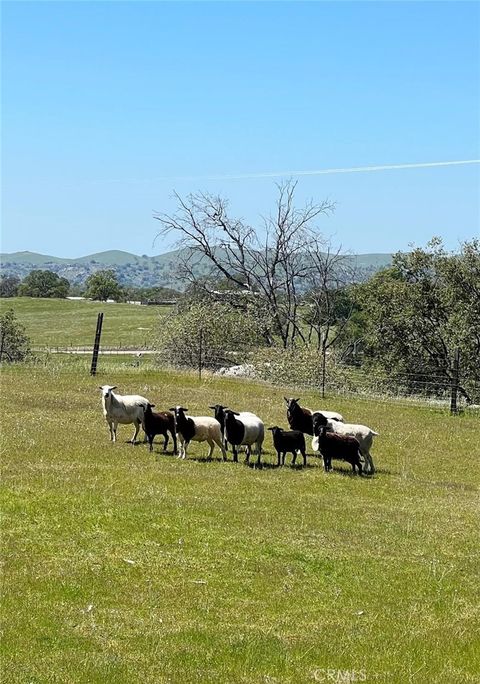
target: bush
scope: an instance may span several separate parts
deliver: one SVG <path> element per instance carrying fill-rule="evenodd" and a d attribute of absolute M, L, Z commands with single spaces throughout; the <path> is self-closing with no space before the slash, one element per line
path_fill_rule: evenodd
<path fill-rule="evenodd" d="M 0 362 L 16 362 L 25 360 L 30 352 L 30 341 L 25 332 L 24 326 L 17 321 L 13 309 L 8 309 L 4 314 L 0 316 Z"/>
<path fill-rule="evenodd" d="M 179 367 L 198 368 L 200 361 L 203 368 L 215 369 L 227 365 L 235 365 L 245 361 L 253 348 L 263 343 L 258 323 L 256 319 L 243 311 L 239 311 L 218 302 L 208 303 L 188 303 L 183 302 L 181 308 L 161 318 L 159 337 L 157 343 L 159 360 Z"/>

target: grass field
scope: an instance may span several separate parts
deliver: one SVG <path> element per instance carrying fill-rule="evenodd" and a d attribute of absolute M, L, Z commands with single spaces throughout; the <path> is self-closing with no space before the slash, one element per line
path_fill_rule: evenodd
<path fill-rule="evenodd" d="M 170 307 L 129 305 L 125 303 L 108 303 L 54 299 L 24 298 L 0 299 L 0 308 L 2 312 L 7 308 L 13 308 L 18 319 L 25 327 L 34 347 L 43 346 L 55 347 L 74 346 L 93 346 L 98 312 L 104 312 L 104 318 L 102 334 L 102 346 L 140 347 L 150 346 L 152 339 L 158 332 L 158 320 L 160 315 L 172 310 Z"/>
<path fill-rule="evenodd" d="M 68 363 L 4 369 L 2 377 L 3 585 L 3 682 L 141 682 L 145 684 L 202 682 L 283 683 L 326 681 L 411 682 L 480 682 L 479 598 L 479 518 L 478 417 L 452 417 L 442 411 L 357 400 L 331 399 L 325 405 L 379 431 L 372 453 L 379 472 L 372 478 L 353 477 L 342 464 L 327 476 L 314 456 L 306 469 L 267 467 L 275 460 L 268 433 L 264 469 L 205 459 L 206 445 L 193 445 L 185 462 L 140 445 L 130 446 L 131 426 L 119 427 L 120 442 L 111 445 L 101 412 L 99 383 L 117 384 L 122 392 L 140 392 L 164 409 L 178 402 L 203 415 L 216 401 L 258 412 L 268 424 L 285 424 L 282 389 L 235 380 L 207 378 L 201 382 L 189 375 L 131 369 L 117 361 L 106 361 L 98 378 L 89 378 L 84 362 L 70 359 Z M 304 403 L 319 405 L 316 395 L 303 393 Z"/>

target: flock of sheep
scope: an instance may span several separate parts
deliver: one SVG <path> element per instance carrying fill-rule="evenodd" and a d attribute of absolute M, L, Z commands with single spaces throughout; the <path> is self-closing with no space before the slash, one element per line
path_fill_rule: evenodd
<path fill-rule="evenodd" d="M 118 424 L 134 424 L 135 432 L 131 441 L 134 445 L 141 425 L 152 452 L 154 436 L 163 435 L 165 451 L 171 434 L 175 453 L 181 459 L 186 459 L 188 445 L 192 441 L 207 442 L 210 448 L 208 455 L 210 459 L 216 444 L 221 449 L 223 460 L 227 460 L 227 449 L 230 444 L 234 461 L 238 462 L 238 451 L 240 447 L 245 447 L 247 464 L 254 447 L 259 465 L 265 436 L 265 426 L 261 419 L 252 412 L 237 412 L 219 404 L 210 407 L 215 416 L 187 416 L 188 408 L 177 406 L 161 412 L 151 411 L 156 406 L 140 395 L 121 395 L 113 392 L 117 386 L 101 385 L 103 413 L 109 426 L 111 441 L 115 442 Z M 364 425 L 345 423 L 343 416 L 338 413 L 322 410 L 314 411 L 300 406 L 299 399 L 285 398 L 288 422 L 291 429 L 285 430 L 277 426 L 268 428 L 272 433 L 274 447 L 277 454 L 277 466 L 284 465 L 286 454 L 291 452 L 294 465 L 299 451 L 305 464 L 306 460 L 305 434 L 313 436 L 312 449 L 322 455 L 325 470 L 330 471 L 332 458 L 350 462 L 353 472 L 374 474 L 374 466 L 370 451 L 374 436 L 379 433 Z"/>

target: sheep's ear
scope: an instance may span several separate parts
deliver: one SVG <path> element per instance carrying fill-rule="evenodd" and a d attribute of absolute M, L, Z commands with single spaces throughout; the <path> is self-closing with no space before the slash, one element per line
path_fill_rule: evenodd
<path fill-rule="evenodd" d="M 217 407 L 215 406 L 210 406 L 208 407 L 212 410 L 216 410 Z"/>
<path fill-rule="evenodd" d="M 276 428 L 272 427 L 268 427 L 267 429 L 271 431 L 272 431 Z"/>
<path fill-rule="evenodd" d="M 298 403 L 300 400 L 300 398 L 295 399 L 294 401 Z"/>
<path fill-rule="evenodd" d="M 175 413 L 175 407 L 173 407 L 168 410 Z"/>
<path fill-rule="evenodd" d="M 237 416 L 241 414 L 240 413 L 235 411 L 231 411 L 232 414 Z"/>
<path fill-rule="evenodd" d="M 179 407 L 180 409 L 181 410 L 185 412 L 188 412 L 188 408 L 183 407 Z"/>
<path fill-rule="evenodd" d="M 286 397 L 284 397 L 285 402 L 288 404 L 289 403 L 289 399 Z"/>
<path fill-rule="evenodd" d="M 155 406 L 155 404 L 149 404 L 150 408 L 154 408 Z"/>
<path fill-rule="evenodd" d="M 110 387 L 110 391 L 111 390 L 117 389 L 117 386 L 114 386 Z"/>
<path fill-rule="evenodd" d="M 103 386 L 99 386 L 99 390 L 100 388 L 103 392 Z"/>

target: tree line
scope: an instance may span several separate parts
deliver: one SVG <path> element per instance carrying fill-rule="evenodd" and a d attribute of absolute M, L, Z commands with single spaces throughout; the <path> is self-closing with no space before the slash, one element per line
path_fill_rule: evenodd
<path fill-rule="evenodd" d="M 44 298 L 64 298 L 69 295 L 76 296 L 82 296 L 99 301 L 105 301 L 109 299 L 120 302 L 125 301 L 151 301 L 173 299 L 178 296 L 177 292 L 168 288 L 160 287 L 138 288 L 121 286 L 114 269 L 103 269 L 92 274 L 85 280 L 85 286 L 73 285 L 65 278 L 49 270 L 34 269 L 22 280 L 16 275 L 5 274 L 0 279 L 0 298 L 10 298 L 18 296 Z"/>

